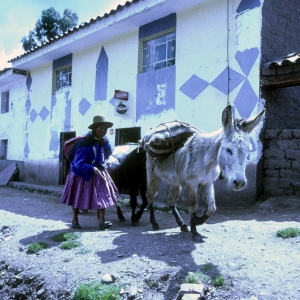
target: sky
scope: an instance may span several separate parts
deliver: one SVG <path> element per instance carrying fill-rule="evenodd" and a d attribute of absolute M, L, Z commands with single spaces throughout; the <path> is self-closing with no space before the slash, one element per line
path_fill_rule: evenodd
<path fill-rule="evenodd" d="M 22 48 L 21 40 L 24 36 L 28 36 L 30 30 L 34 29 L 36 22 L 41 16 L 43 10 L 52 7 L 62 15 L 65 8 L 69 9 L 78 14 L 79 20 L 78 24 L 85 22 L 89 22 L 91 18 L 95 18 L 111 11 L 111 9 L 115 9 L 119 4 L 124 5 L 127 0 L 0 0 L 0 71 L 11 66 L 7 61 L 20 55 L 24 52 Z"/>

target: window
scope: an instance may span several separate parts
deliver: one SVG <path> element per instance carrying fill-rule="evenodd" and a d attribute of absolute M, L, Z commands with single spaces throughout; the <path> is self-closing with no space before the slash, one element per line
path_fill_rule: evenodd
<path fill-rule="evenodd" d="M 7 159 L 7 148 L 8 140 L 1 140 L 0 149 L 0 159 Z"/>
<path fill-rule="evenodd" d="M 69 87 L 71 86 L 72 74 L 72 67 L 70 66 L 62 69 L 58 70 L 55 71 L 55 91 L 58 92 L 65 91 L 69 91 Z"/>
<path fill-rule="evenodd" d="M 7 91 L 2 93 L 1 94 L 1 114 L 9 112 L 9 92 Z"/>
<path fill-rule="evenodd" d="M 143 41 L 143 56 L 142 73 L 146 72 L 160 69 L 166 67 L 171 66 L 175 64 L 175 59 L 176 37 L 176 31 L 161 35 L 151 39 Z"/>

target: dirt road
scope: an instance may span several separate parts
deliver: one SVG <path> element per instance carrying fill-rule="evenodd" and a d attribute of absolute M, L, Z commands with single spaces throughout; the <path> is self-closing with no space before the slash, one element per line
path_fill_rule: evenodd
<path fill-rule="evenodd" d="M 194 243 L 190 233 L 181 233 L 171 213 L 157 211 L 156 216 L 161 229 L 153 232 L 149 219 L 149 212 L 145 211 L 138 227 L 131 227 L 130 217 L 131 211 L 127 205 L 122 208 L 127 221 L 121 224 L 118 220 L 115 208 L 107 209 L 107 219 L 113 222 L 111 229 L 104 232 L 98 231 L 98 222 L 95 211 L 79 215 L 82 227 L 80 240 L 83 245 L 80 250 L 61 250 L 58 244 L 49 239 L 56 234 L 70 230 L 71 208 L 60 204 L 59 197 L 4 187 L 0 187 L 0 228 L 9 228 L 13 234 L 5 237 L 0 231 L 1 262 L 0 267 L 0 299 L 8 299 L 18 292 L 18 286 L 11 278 L 8 282 L 8 275 L 17 277 L 25 272 L 36 279 L 35 296 L 41 299 L 71 299 L 74 290 L 78 284 L 98 280 L 105 273 L 114 274 L 118 277 L 116 283 L 124 286 L 125 290 L 134 287 L 138 291 L 134 299 L 176 299 L 178 290 L 189 273 L 199 271 L 209 263 L 214 266 L 214 270 L 225 277 L 225 286 L 218 288 L 213 286 L 208 278 L 204 284 L 210 287 L 210 292 L 202 299 L 294 299 L 300 299 L 300 237 L 289 239 L 281 239 L 275 236 L 278 229 L 290 227 L 300 228 L 300 198 L 272 198 L 261 204 L 247 207 L 218 207 L 216 214 L 208 220 L 207 224 L 198 227 L 198 231 L 203 235 L 204 243 Z M 28 245 L 33 242 L 49 242 L 49 248 L 32 255 L 26 253 Z M 183 218 L 189 225 L 189 216 L 183 213 Z"/>

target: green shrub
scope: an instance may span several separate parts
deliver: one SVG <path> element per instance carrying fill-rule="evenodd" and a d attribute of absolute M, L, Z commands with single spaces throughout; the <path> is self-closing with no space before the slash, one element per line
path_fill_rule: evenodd
<path fill-rule="evenodd" d="M 196 273 L 189 273 L 186 277 L 184 281 L 184 282 L 192 284 L 194 283 L 198 283 L 198 282 L 197 278 L 198 279 L 195 274 Z"/>
<path fill-rule="evenodd" d="M 154 280 L 153 279 L 150 279 L 146 280 L 146 282 L 150 288 L 158 287 L 158 283 Z"/>
<path fill-rule="evenodd" d="M 214 265 L 211 263 L 206 263 L 202 268 L 203 271 L 205 272 L 214 268 Z"/>
<path fill-rule="evenodd" d="M 296 228 L 289 227 L 289 228 L 278 230 L 276 235 L 278 236 L 276 237 L 280 237 L 286 239 L 286 238 L 290 238 L 298 236 L 300 236 L 300 229 Z"/>
<path fill-rule="evenodd" d="M 76 300 L 116 300 L 120 299 L 120 292 L 121 288 L 120 286 L 112 285 L 106 285 L 99 282 L 94 282 L 96 283 L 91 283 L 81 284 L 77 287 L 74 293 L 73 299 Z"/>
<path fill-rule="evenodd" d="M 153 205 L 153 208 L 155 211 L 168 212 L 172 210 L 168 207 L 162 206 L 157 206 Z"/>
<path fill-rule="evenodd" d="M 48 248 L 48 244 L 44 242 L 34 242 L 29 244 L 27 249 L 27 253 L 32 254 L 44 249 Z"/>
<path fill-rule="evenodd" d="M 63 242 L 71 240 L 75 240 L 79 238 L 80 237 L 80 233 L 74 232 L 65 232 L 57 234 L 51 238 L 53 240 L 51 241 L 58 242 Z"/>
<path fill-rule="evenodd" d="M 82 245 L 82 243 L 78 241 L 71 240 L 69 241 L 63 242 L 60 246 L 61 249 L 64 250 L 69 250 L 75 248 L 76 248 Z"/>
<path fill-rule="evenodd" d="M 197 284 L 204 283 L 209 281 L 209 277 L 202 273 L 202 272 L 199 271 L 194 273 L 190 272 L 189 273 L 186 277 L 184 281 L 185 283 L 189 283 L 191 284 L 195 283 Z"/>
<path fill-rule="evenodd" d="M 212 279 L 212 284 L 215 286 L 224 286 L 225 284 L 225 279 L 223 275 L 219 275 L 221 276 L 218 276 Z"/>

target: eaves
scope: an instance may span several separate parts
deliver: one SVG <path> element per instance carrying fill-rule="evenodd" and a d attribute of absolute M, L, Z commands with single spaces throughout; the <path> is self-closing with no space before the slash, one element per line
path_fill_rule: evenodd
<path fill-rule="evenodd" d="M 281 87 L 300 86 L 300 54 L 295 52 L 288 55 L 269 62 L 263 65 L 261 72 L 260 85 L 263 87 Z"/>
<path fill-rule="evenodd" d="M 27 74 L 27 72 L 23 70 L 21 70 L 14 68 L 7 68 L 1 71 L 0 72 L 0 84 L 1 86 L 15 82 L 21 79 L 22 79 L 26 78 Z"/>
<path fill-rule="evenodd" d="M 119 5 L 116 10 L 111 10 L 110 13 L 98 17 L 78 26 L 32 50 L 29 51 L 15 58 L 10 60 L 12 67 L 28 71 L 32 69 L 51 62 L 54 60 L 64 56 L 87 48 L 100 43 L 117 37 L 137 29 L 141 26 L 170 14 L 175 13 L 207 1 L 207 0 L 133 0 L 127 2 L 123 5 Z"/>

